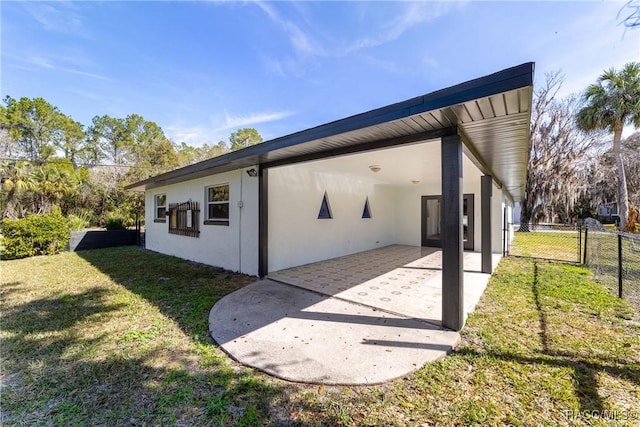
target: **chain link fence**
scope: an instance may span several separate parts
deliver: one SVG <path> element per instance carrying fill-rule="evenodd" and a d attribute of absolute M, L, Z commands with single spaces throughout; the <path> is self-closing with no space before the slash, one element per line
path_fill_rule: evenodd
<path fill-rule="evenodd" d="M 594 274 L 594 278 L 609 288 L 618 296 L 628 301 L 634 308 L 636 312 L 640 312 L 640 235 L 593 229 L 586 229 L 584 258 L 584 262 Z"/>
<path fill-rule="evenodd" d="M 514 231 L 512 240 L 507 239 L 507 254 L 511 256 L 520 256 L 580 263 L 582 255 L 583 235 L 582 228 L 576 225 L 550 224 L 510 224 L 509 228 Z"/>
<path fill-rule="evenodd" d="M 506 239 L 505 255 L 518 256 L 586 264 L 594 275 L 594 279 L 604 284 L 617 296 L 626 300 L 634 307 L 636 313 L 640 313 L 640 235 L 617 232 L 603 229 L 583 228 L 577 225 L 541 224 L 510 224 L 505 234 L 509 233 L 514 239 Z"/>

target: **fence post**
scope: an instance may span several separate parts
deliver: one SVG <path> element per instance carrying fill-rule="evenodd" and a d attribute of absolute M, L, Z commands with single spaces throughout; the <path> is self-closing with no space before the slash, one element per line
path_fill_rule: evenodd
<path fill-rule="evenodd" d="M 587 250 L 588 244 L 587 246 L 588 240 L 588 227 L 585 227 L 584 242 L 584 247 L 583 262 L 586 266 L 587 264 Z"/>
<path fill-rule="evenodd" d="M 623 265 L 622 260 L 622 234 L 617 234 L 618 240 L 618 290 L 619 298 L 623 298 L 623 273 L 622 269 Z"/>
<path fill-rule="evenodd" d="M 579 265 L 581 263 L 582 249 L 582 229 L 581 225 L 578 225 L 578 242 L 577 261 Z"/>

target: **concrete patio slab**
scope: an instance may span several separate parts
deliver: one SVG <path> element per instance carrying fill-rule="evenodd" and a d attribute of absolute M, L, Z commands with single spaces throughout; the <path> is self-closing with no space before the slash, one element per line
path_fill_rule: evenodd
<path fill-rule="evenodd" d="M 440 328 L 442 308 L 442 257 L 440 249 L 393 245 L 271 273 L 268 280 L 258 281 L 221 299 L 210 311 L 209 325 L 211 336 L 227 353 L 240 362 L 281 378 L 299 382 L 349 385 L 382 383 L 411 373 L 427 363 L 443 357 L 454 348 L 459 340 L 459 333 Z M 491 275 L 480 273 L 480 253 L 464 252 L 464 306 L 465 316 L 474 309 Z M 493 265 L 497 265 L 500 255 L 494 255 Z"/>
<path fill-rule="evenodd" d="M 263 279 L 224 297 L 212 308 L 209 318 L 209 329 L 214 340 L 236 360 L 280 378 L 299 382 L 348 385 L 381 383 L 403 376 L 420 368 L 426 363 L 443 357 L 454 348 L 460 338 L 458 333 L 441 329 L 429 323 L 396 315 L 374 308 L 320 294 L 309 290 Z"/>

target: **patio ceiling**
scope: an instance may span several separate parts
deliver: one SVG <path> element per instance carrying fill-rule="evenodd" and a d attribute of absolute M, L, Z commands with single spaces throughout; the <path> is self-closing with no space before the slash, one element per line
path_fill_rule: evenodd
<path fill-rule="evenodd" d="M 408 144 L 414 144 L 457 133 L 462 137 L 466 154 L 483 173 L 492 175 L 496 184 L 508 192 L 514 200 L 520 200 L 524 191 L 528 158 L 528 142 L 533 83 L 534 63 L 527 63 L 425 95 L 282 137 L 153 177 L 128 186 L 127 189 L 141 191 L 219 173 L 256 165 L 270 167 Z"/>

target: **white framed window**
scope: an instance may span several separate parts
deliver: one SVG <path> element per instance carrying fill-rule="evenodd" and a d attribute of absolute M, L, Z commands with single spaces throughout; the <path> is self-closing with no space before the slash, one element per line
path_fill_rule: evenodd
<path fill-rule="evenodd" d="M 217 185 L 209 186 L 205 188 L 205 203 L 206 207 L 204 224 L 209 225 L 229 225 L 229 183 Z"/>
<path fill-rule="evenodd" d="M 166 200 L 166 194 L 158 194 L 154 196 L 154 222 L 166 222 L 166 209 L 167 205 Z"/>

